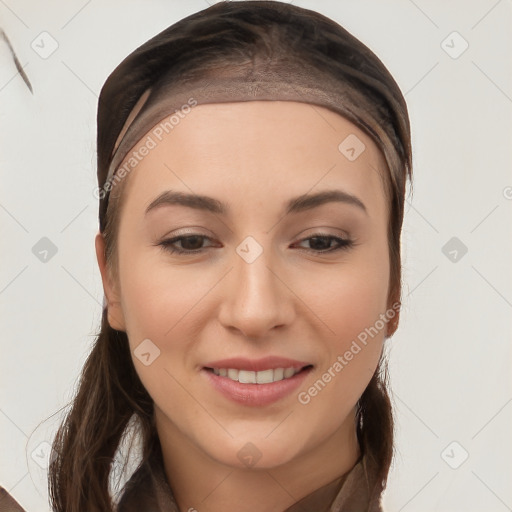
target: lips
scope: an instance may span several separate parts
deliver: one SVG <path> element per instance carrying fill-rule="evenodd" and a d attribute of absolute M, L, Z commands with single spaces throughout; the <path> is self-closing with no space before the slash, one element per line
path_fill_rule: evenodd
<path fill-rule="evenodd" d="M 252 360 L 244 358 L 231 358 L 209 362 L 203 367 L 202 372 L 214 388 L 227 398 L 240 404 L 255 406 L 266 405 L 277 401 L 287 396 L 301 384 L 313 366 L 311 363 L 279 357 L 270 356 L 262 359 Z"/>

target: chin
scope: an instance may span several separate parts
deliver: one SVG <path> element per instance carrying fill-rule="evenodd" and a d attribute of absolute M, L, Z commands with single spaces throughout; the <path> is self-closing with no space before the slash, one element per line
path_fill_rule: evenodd
<path fill-rule="evenodd" d="M 271 440 L 267 438 L 261 437 L 257 438 L 248 436 L 244 436 L 237 439 L 230 439 L 229 443 L 223 445 L 219 443 L 211 447 L 209 451 L 211 457 L 224 465 L 241 469 L 254 469 L 259 470 L 275 468 L 286 464 L 293 460 L 298 454 L 299 444 L 291 441 L 290 438 L 286 439 L 279 437 Z"/>

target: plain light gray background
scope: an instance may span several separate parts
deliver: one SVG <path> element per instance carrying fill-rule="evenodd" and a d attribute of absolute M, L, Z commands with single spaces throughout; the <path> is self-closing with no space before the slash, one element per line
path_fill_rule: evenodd
<path fill-rule="evenodd" d="M 388 343 L 397 428 L 396 455 L 384 501 L 388 511 L 511 511 L 512 441 L 511 333 L 512 291 L 510 258 L 512 242 L 512 87 L 511 58 L 512 8 L 510 0 L 358 0 L 296 1 L 292 3 L 319 11 L 340 23 L 377 53 L 399 83 L 409 105 L 414 145 L 414 196 L 408 196 L 403 236 L 404 307 L 398 332 Z M 2 325 L 0 372 L 0 484 L 7 488 L 29 512 L 47 510 L 44 460 L 58 416 L 44 423 L 72 397 L 76 380 L 99 326 L 103 295 L 94 249 L 94 237 L 98 229 L 95 171 L 95 118 L 98 93 L 107 76 L 129 52 L 174 22 L 209 5 L 206 1 L 83 0 L 42 3 L 31 0 L 1 0 L 0 25 L 7 34 L 34 88 L 33 96 L 20 78 L 6 44 L 0 41 L 0 232 L 2 243 L 0 274 L 0 302 Z M 58 250 L 43 263 L 34 253 L 46 236 Z"/>

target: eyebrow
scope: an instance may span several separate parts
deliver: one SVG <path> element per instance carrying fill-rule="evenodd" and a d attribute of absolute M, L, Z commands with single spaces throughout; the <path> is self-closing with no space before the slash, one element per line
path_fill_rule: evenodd
<path fill-rule="evenodd" d="M 145 216 L 151 211 L 163 206 L 170 205 L 179 205 L 199 210 L 207 211 L 215 214 L 226 215 L 230 214 L 230 209 L 228 205 L 214 198 L 208 196 L 168 190 L 162 193 L 153 200 L 146 209 Z M 339 202 L 355 206 L 367 214 L 368 213 L 365 205 L 358 197 L 341 190 L 336 189 L 323 191 L 313 194 L 306 194 L 290 199 L 285 206 L 285 214 L 290 214 L 302 212 L 331 202 Z"/>

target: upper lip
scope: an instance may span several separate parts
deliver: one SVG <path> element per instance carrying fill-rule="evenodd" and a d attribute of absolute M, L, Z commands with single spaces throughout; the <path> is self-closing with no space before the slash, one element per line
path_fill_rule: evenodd
<path fill-rule="evenodd" d="M 213 361 L 205 364 L 204 368 L 222 368 L 252 371 L 260 371 L 279 368 L 291 368 L 300 369 L 306 366 L 310 366 L 311 363 L 275 356 L 269 356 L 261 359 L 250 359 L 242 357 L 237 357 Z"/>

